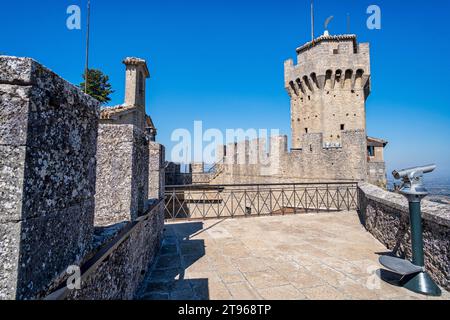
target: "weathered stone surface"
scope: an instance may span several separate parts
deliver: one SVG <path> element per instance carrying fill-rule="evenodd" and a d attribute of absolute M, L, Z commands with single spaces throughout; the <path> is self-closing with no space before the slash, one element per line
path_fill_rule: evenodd
<path fill-rule="evenodd" d="M 0 56 L 0 83 L 14 84 L 27 85 L 31 85 L 35 80 L 36 72 L 36 68 L 40 65 L 32 59 L 28 58 L 23 58 L 7 56 Z"/>
<path fill-rule="evenodd" d="M 375 162 L 369 161 L 367 171 L 368 175 L 367 182 L 377 186 L 382 187 L 384 188 L 387 184 L 386 166 L 385 162 Z"/>
<path fill-rule="evenodd" d="M 1 101 L 0 116 L 0 144 L 5 145 L 25 145 L 26 143 L 28 122 L 28 117 L 30 109 L 30 98 L 32 87 L 27 85 L 26 87 L 14 85 L 0 84 L 0 97 Z"/>
<path fill-rule="evenodd" d="M 0 223 L 11 221 L 16 221 L 21 220 L 22 212 L 23 183 L 25 164 L 26 150 L 26 146 L 16 146 L 0 145 L 0 195 L 0 202 L 2 205 L 0 212 Z"/>
<path fill-rule="evenodd" d="M 148 138 L 145 133 L 138 129 L 133 132 L 134 137 L 133 146 L 134 144 L 133 155 L 132 178 L 132 185 L 131 194 L 132 198 L 131 207 L 132 217 L 143 215 L 148 207 L 149 179 L 149 143 Z"/>
<path fill-rule="evenodd" d="M 0 57 L 0 65 L 15 66 L 17 69 L 2 70 L 2 82 L 7 84 L 6 75 L 11 75 L 10 84 L 22 74 L 31 73 L 23 76 L 23 81 L 29 78 L 33 86 L 0 85 L 0 145 L 12 147 L 26 146 L 26 155 L 27 162 L 22 169 L 26 178 L 23 182 L 24 195 L 33 194 L 32 199 L 24 199 L 20 217 L 16 216 L 5 217 L 5 212 L 0 213 L 0 218 L 16 220 L 40 216 L 52 211 L 69 207 L 93 196 L 95 190 L 88 177 L 95 177 L 95 160 L 96 144 L 91 142 L 96 140 L 98 120 L 98 102 L 87 96 L 76 88 L 53 73 L 32 60 L 23 58 Z M 53 188 L 44 187 L 51 183 Z M 58 203 L 55 199 L 65 199 Z M 17 70 L 21 71 L 19 75 L 15 74 Z M 13 159 L 10 153 L 7 159 Z"/>
<path fill-rule="evenodd" d="M 152 262 L 155 255 L 159 249 L 162 236 L 162 232 L 164 224 L 163 210 L 161 204 L 146 220 L 139 222 L 127 239 L 123 242 L 108 255 L 82 283 L 81 289 L 70 291 L 66 299 L 85 300 L 113 300 L 132 299 L 136 291 L 144 276 L 145 272 Z"/>
<path fill-rule="evenodd" d="M 343 181 L 365 181 L 367 176 L 366 135 L 365 131 L 347 131 L 342 133 L 342 148 L 323 148 L 323 134 L 309 134 L 304 136 L 304 145 L 302 150 L 287 151 L 287 136 L 281 136 L 271 137 L 269 150 L 267 150 L 265 139 L 261 139 L 250 141 L 250 148 L 245 145 L 249 142 L 238 143 L 234 148 L 227 147 L 225 161 L 220 167 L 220 174 L 214 175 L 211 184 L 259 183 L 320 182 Z M 242 163 L 233 162 L 238 153 L 245 155 L 246 162 Z"/>
<path fill-rule="evenodd" d="M 358 193 L 359 199 L 359 212 L 361 219 L 367 230 L 373 234 L 377 239 L 400 255 L 405 255 L 409 258 L 412 257 L 410 235 L 409 210 L 407 199 L 401 195 L 388 192 L 369 184 L 360 184 Z M 450 289 L 450 206 L 446 205 L 423 201 L 422 205 L 424 248 L 426 266 L 434 279 L 441 285 L 448 290 Z"/>
<path fill-rule="evenodd" d="M 97 157 L 96 204 L 95 224 L 99 226 L 103 226 L 125 221 L 130 221 L 135 220 L 138 216 L 143 214 L 146 208 L 148 188 L 149 152 L 148 142 L 143 134 L 139 129 L 132 125 L 113 125 L 101 124 L 99 128 Z"/>
<path fill-rule="evenodd" d="M 153 200 L 162 198 L 164 194 L 165 182 L 165 172 L 164 168 L 165 158 L 165 150 L 164 146 L 158 143 L 154 142 L 150 142 L 149 145 L 149 190 L 148 199 Z"/>
<path fill-rule="evenodd" d="M 19 299 L 31 297 L 37 293 L 44 290 L 51 281 L 66 271 L 67 267 L 71 265 L 79 265 L 85 256 L 89 251 L 92 243 L 93 223 L 94 201 L 91 200 L 69 207 L 58 213 L 32 219 L 29 219 L 19 223 L 20 227 L 21 243 L 19 265 L 18 271 L 19 277 L 17 285 L 17 298 Z"/>
<path fill-rule="evenodd" d="M 0 269 L 0 300 L 11 300 L 16 298 L 16 293 L 18 276 L 19 254 L 20 249 L 17 244 L 20 243 L 21 228 L 19 223 L 11 222 L 2 222 L 0 225 L 0 262 L 1 260 Z"/>
<path fill-rule="evenodd" d="M 0 198 L 2 205 L 0 209 L 0 221 L 2 225 L 2 261 L 9 261 L 3 265 L 0 292 L 0 297 L 23 299 L 30 298 L 39 291 L 70 264 L 80 260 L 90 244 L 93 232 L 94 195 L 95 191 L 96 144 L 99 109 L 99 103 L 52 72 L 31 59 L 0 56 Z M 15 288 L 10 283 L 16 283 Z"/>
<path fill-rule="evenodd" d="M 359 184 L 359 189 L 364 192 L 365 197 L 368 199 L 373 200 L 391 207 L 400 213 L 409 215 L 409 207 L 407 199 L 400 194 L 389 192 L 370 184 L 364 183 Z M 424 219 L 450 228 L 450 206 L 443 204 L 427 201 L 426 199 L 422 201 L 422 215 Z"/>

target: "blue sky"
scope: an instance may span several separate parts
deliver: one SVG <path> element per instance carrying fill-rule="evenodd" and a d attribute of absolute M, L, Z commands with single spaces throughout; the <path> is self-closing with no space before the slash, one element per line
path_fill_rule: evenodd
<path fill-rule="evenodd" d="M 248 1 L 228 0 L 185 0 L 159 1 L 137 0 L 118 1 L 92 0 L 91 67 L 99 68 L 109 75 L 114 89 L 111 105 L 123 103 L 124 73 L 122 59 L 127 56 L 147 58 L 152 77 L 148 85 L 147 109 L 159 130 L 158 140 L 171 149 L 170 135 L 175 128 L 193 129 L 193 120 L 202 120 L 204 128 L 279 128 L 281 133 L 289 135 L 289 99 L 283 84 L 283 60 L 295 57 L 295 48 L 310 40 L 309 0 Z M 385 153 L 389 170 L 399 167 L 435 162 L 440 166 L 437 175 L 450 176 L 450 96 L 448 92 L 448 80 L 450 50 L 449 31 L 450 5 L 448 1 L 436 0 L 420 1 L 388 0 L 316 0 L 316 34 L 323 33 L 323 22 L 330 14 L 335 16 L 329 27 L 331 34 L 346 33 L 346 13 L 351 15 L 351 32 L 357 34 L 359 42 L 371 42 L 372 70 L 372 93 L 367 102 L 367 125 L 369 135 L 386 139 L 390 142 Z M 2 34 L 0 50 L 2 54 L 32 57 L 73 83 L 80 83 L 84 65 L 84 45 L 85 29 L 69 31 L 66 27 L 66 10 L 69 5 L 76 4 L 84 8 L 86 0 L 23 1 L 3 1 L 0 19 Z M 382 30 L 368 30 L 366 8 L 372 4 L 378 4 L 382 11 Z"/>

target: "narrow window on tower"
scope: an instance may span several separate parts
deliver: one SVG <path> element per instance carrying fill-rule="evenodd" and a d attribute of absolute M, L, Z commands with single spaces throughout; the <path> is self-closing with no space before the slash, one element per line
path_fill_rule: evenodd
<path fill-rule="evenodd" d="M 375 155 L 375 150 L 374 146 L 368 146 L 368 156 L 370 157 L 374 157 Z"/>
<path fill-rule="evenodd" d="M 340 126 L 341 131 L 344 131 L 345 130 L 345 126 L 346 125 L 342 124 Z"/>
<path fill-rule="evenodd" d="M 144 77 L 142 73 L 143 72 L 139 72 L 138 79 L 138 91 L 140 96 L 143 97 L 144 93 Z"/>
<path fill-rule="evenodd" d="M 308 132 L 308 128 L 305 128 L 305 132 L 307 135 Z"/>

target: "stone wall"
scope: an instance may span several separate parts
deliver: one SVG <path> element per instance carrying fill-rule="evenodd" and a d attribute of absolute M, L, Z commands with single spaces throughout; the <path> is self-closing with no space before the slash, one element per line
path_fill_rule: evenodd
<path fill-rule="evenodd" d="M 308 134 L 304 136 L 302 150 L 287 151 L 287 136 L 271 137 L 269 149 L 267 151 L 265 139 L 241 142 L 236 145 L 226 146 L 225 151 L 226 155 L 220 168 L 220 172 L 212 177 L 211 184 L 250 184 L 254 183 L 325 182 L 365 181 L 367 177 L 366 136 L 365 131 L 347 131 L 342 134 L 342 147 L 336 148 L 323 148 L 323 134 Z"/>
<path fill-rule="evenodd" d="M 385 188 L 387 184 L 386 167 L 386 166 L 385 162 L 381 162 L 369 161 L 368 163 L 368 167 L 367 171 L 368 173 L 368 177 L 367 181 L 372 184 L 380 187 Z"/>
<path fill-rule="evenodd" d="M 401 195 L 388 192 L 369 184 L 364 183 L 359 185 L 358 196 L 360 218 L 366 229 L 370 232 L 381 242 L 399 255 L 406 255 L 407 258 L 411 259 L 411 250 L 409 216 L 408 201 Z M 422 203 L 422 210 L 424 234 L 424 250 L 426 267 L 435 281 L 448 290 L 450 290 L 450 206 L 431 202 L 424 200 Z"/>
<path fill-rule="evenodd" d="M 165 168 L 164 170 L 165 162 L 165 150 L 164 146 L 158 143 L 154 142 L 149 142 L 149 178 L 148 199 L 151 201 L 162 199 L 164 195 L 165 181 Z"/>
<path fill-rule="evenodd" d="M 133 221 L 139 216 L 143 214 L 147 206 L 149 168 L 149 143 L 146 138 L 144 133 L 134 125 L 117 125 L 101 124 L 99 127 L 98 137 L 96 195 L 95 212 L 95 225 L 100 226 L 109 225 L 125 221 Z"/>
<path fill-rule="evenodd" d="M 130 223 L 113 239 L 104 245 L 93 258 L 80 268 L 84 270 L 81 275 L 81 288 L 77 290 L 70 290 L 65 286 L 46 297 L 50 300 L 126 300 L 133 299 L 135 293 L 160 246 L 164 224 L 163 203 L 161 200 L 144 216 L 139 217 L 136 221 Z"/>
<path fill-rule="evenodd" d="M 89 97 L 54 73 L 31 59 L 0 56 L 0 260 L 0 299 L 27 299 L 43 288 L 70 265 L 79 263 L 88 250 L 92 240 L 93 232 L 97 134 L 99 106 L 97 101 Z"/>

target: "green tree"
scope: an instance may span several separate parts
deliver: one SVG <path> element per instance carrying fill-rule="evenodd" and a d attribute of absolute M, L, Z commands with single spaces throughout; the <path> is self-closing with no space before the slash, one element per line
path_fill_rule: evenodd
<path fill-rule="evenodd" d="M 83 81 L 80 85 L 81 90 L 99 101 L 103 104 L 111 100 L 109 96 L 111 94 L 114 92 L 110 83 L 109 82 L 109 77 L 101 71 L 97 69 L 89 69 L 88 72 L 87 91 L 85 91 L 85 74 L 83 74 Z"/>

